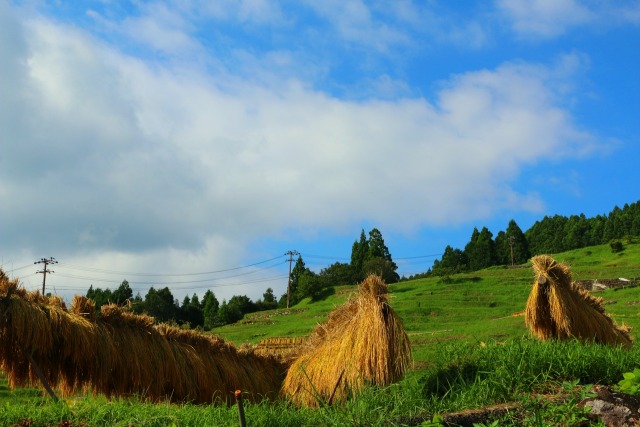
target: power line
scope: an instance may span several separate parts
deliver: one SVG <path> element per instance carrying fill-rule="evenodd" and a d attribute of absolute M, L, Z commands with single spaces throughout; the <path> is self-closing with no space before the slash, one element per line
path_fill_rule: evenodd
<path fill-rule="evenodd" d="M 442 253 L 438 253 L 440 254 L 421 255 L 417 256 L 405 257 L 394 258 L 394 260 L 406 260 L 410 259 L 427 258 L 435 257 L 443 255 Z"/>
<path fill-rule="evenodd" d="M 344 257 L 338 257 L 319 255 L 314 255 L 308 254 L 304 253 L 306 254 L 299 254 L 305 258 L 315 258 L 320 259 L 339 260 L 349 260 L 350 262 L 350 258 Z"/>
<path fill-rule="evenodd" d="M 135 281 L 136 284 L 143 285 L 175 285 L 195 283 L 209 282 L 217 280 L 222 280 L 244 276 L 254 274 L 277 267 L 282 264 L 280 263 L 246 272 L 228 276 L 216 278 L 209 278 L 193 280 L 173 281 L 166 281 L 162 282 L 156 281 Z M 68 274 L 58 273 L 58 277 L 63 277 L 75 279 L 80 279 L 90 281 L 113 283 L 119 283 L 119 280 L 106 279 Z M 224 271 L 229 271 L 233 269 L 228 269 Z M 168 275 L 164 277 L 169 277 L 172 275 Z"/>
<path fill-rule="evenodd" d="M 287 275 L 279 275 L 277 276 L 271 276 L 262 278 L 258 278 L 251 280 L 230 283 L 210 284 L 198 286 L 192 286 L 188 288 L 188 290 L 197 289 L 203 289 L 236 286 L 249 285 L 257 283 L 261 283 L 275 281 L 279 281 L 287 277 Z M 83 288 L 73 287 L 57 286 L 56 288 L 59 290 L 84 290 L 87 288 L 81 287 Z M 147 287 L 138 287 L 134 285 L 131 289 L 134 291 L 142 291 L 148 289 Z M 183 290 L 186 288 L 174 288 L 174 290 Z M 162 285 L 162 283 L 158 283 L 160 284 L 155 285 Z"/>
<path fill-rule="evenodd" d="M 21 270 L 26 268 L 33 267 L 31 266 L 35 263 L 31 263 L 21 267 L 13 268 L 10 270 L 9 271 L 13 272 Z"/>
<path fill-rule="evenodd" d="M 59 265 L 64 266 L 70 269 L 99 273 L 124 275 L 131 276 L 156 276 L 169 277 L 192 276 L 214 274 L 247 268 L 270 262 L 283 257 L 285 255 L 281 255 L 276 257 L 243 266 L 235 267 L 212 271 L 191 273 L 143 273 L 129 272 L 81 266 L 73 264 L 64 263 Z"/>

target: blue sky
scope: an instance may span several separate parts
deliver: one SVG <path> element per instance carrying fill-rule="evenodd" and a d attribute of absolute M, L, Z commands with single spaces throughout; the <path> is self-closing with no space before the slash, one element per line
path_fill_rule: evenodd
<path fill-rule="evenodd" d="M 291 1 L 249 0 L 137 2 L 84 1 L 80 2 L 0 1 L 0 254 L 3 268 L 23 281 L 28 289 L 39 289 L 42 277 L 33 261 L 53 255 L 59 262 L 47 279 L 48 290 L 64 297 L 85 292 L 89 285 L 114 288 L 124 279 L 144 295 L 149 286 L 170 287 L 177 299 L 211 288 L 221 300 L 241 293 L 257 300 L 269 286 L 279 295 L 286 291 L 286 251 L 299 250 L 308 266 L 317 271 L 336 261 L 347 262 L 360 231 L 379 228 L 402 276 L 425 272 L 447 244 L 463 249 L 474 227 L 487 226 L 495 235 L 514 218 L 524 231 L 544 215 L 601 214 L 638 199 L 640 144 L 640 1 L 509 0 L 481 1 Z"/>

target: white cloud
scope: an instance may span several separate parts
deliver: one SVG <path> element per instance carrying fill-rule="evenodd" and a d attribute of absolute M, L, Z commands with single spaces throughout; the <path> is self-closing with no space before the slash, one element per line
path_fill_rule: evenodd
<path fill-rule="evenodd" d="M 408 34 L 400 28 L 384 20 L 378 19 L 367 3 L 360 0 L 329 0 L 322 2 L 309 1 L 305 3 L 320 17 L 327 20 L 331 28 L 337 32 L 338 38 L 332 32 L 322 36 L 334 39 L 339 39 L 341 43 L 354 44 L 359 47 L 370 47 L 379 52 L 386 52 L 392 47 L 398 45 L 407 45 L 410 41 Z"/>
<path fill-rule="evenodd" d="M 594 16 L 589 9 L 575 0 L 497 0 L 497 5 L 507 16 L 512 22 L 514 30 L 521 35 L 530 35 L 546 37 L 553 37 L 562 34 L 569 28 L 573 26 L 584 24 L 594 19 Z"/>
<path fill-rule="evenodd" d="M 640 21 L 640 5 L 634 1 L 607 2 L 567 0 L 496 0 L 497 9 L 508 19 L 515 32 L 526 38 L 535 37 L 550 38 L 562 35 L 574 27 L 589 25 L 596 25 L 600 27 L 609 27 L 613 25 L 628 24 L 637 25 Z"/>
<path fill-rule="evenodd" d="M 14 64 L 7 95 L 22 101 L 14 109 L 1 111 L 0 123 L 9 123 L 17 114 L 24 124 L 11 128 L 0 171 L 2 194 L 14 203 L 0 205 L 2 233 L 9 250 L 56 251 L 79 263 L 119 270 L 203 271 L 236 264 L 252 240 L 290 230 L 320 229 L 333 230 L 370 220 L 386 230 L 411 230 L 426 225 L 449 225 L 486 217 L 500 209 L 523 210 L 538 209 L 542 202 L 535 194 L 520 194 L 509 185 L 525 167 L 552 156 L 567 156 L 592 144 L 592 138 L 575 127 L 568 112 L 557 105 L 555 68 L 522 64 L 505 64 L 495 69 L 469 72 L 446 81 L 434 102 L 422 98 L 341 100 L 292 79 L 262 84 L 223 74 L 208 74 L 199 69 L 146 63 L 101 43 L 79 31 L 40 20 L 29 21 L 20 38 L 16 19 L 0 31 L 18 38 L 18 44 L 3 47 L 1 63 Z"/>

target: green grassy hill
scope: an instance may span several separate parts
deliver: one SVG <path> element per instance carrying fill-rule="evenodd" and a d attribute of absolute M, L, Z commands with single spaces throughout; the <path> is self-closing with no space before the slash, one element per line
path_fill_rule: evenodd
<path fill-rule="evenodd" d="M 456 425 L 461 413 L 481 426 L 602 425 L 588 420 L 585 409 L 575 404 L 592 392 L 592 384 L 616 384 L 629 371 L 640 366 L 640 286 L 606 290 L 597 294 L 604 298 L 606 311 L 618 322 L 632 326 L 632 335 L 638 334 L 632 350 L 571 341 L 543 343 L 529 337 L 522 314 L 534 277 L 531 266 L 525 265 L 518 268 L 492 268 L 472 273 L 455 275 L 444 281 L 437 277 L 397 283 L 391 286 L 391 304 L 403 320 L 413 346 L 414 370 L 400 382 L 386 387 L 367 387 L 357 398 L 340 405 L 298 409 L 284 401 L 249 403 L 245 406 L 248 424 L 254 426 L 400 425 L 415 426 L 435 426 L 446 425 L 436 421 L 438 414 L 451 421 L 447 425 Z M 0 425 L 24 425 L 35 426 L 65 425 L 109 426 L 116 425 L 174 426 L 239 425 L 236 407 L 146 402 L 143 395 L 112 399 L 84 394 L 55 403 L 35 390 L 7 390 L 6 380 L 0 377 Z M 212 332 L 236 344 L 256 343 L 265 338 L 305 336 L 357 288 L 352 286 L 338 288 L 320 302 L 305 301 L 289 309 L 255 313 L 236 324 L 216 329 Z M 640 244 L 626 244 L 623 252 L 613 254 L 608 244 L 554 255 L 555 260 L 566 262 L 571 268 L 574 280 L 612 279 L 622 277 L 638 280 L 640 276 Z M 512 408 L 506 412 L 475 410 L 489 405 Z"/>
<path fill-rule="evenodd" d="M 528 335 L 523 316 L 517 314 L 523 311 L 533 282 L 534 274 L 529 264 L 517 268 L 495 267 L 471 273 L 454 275 L 445 281 L 438 277 L 422 279 L 398 283 L 391 286 L 391 304 L 402 319 L 412 342 L 414 366 L 417 371 L 428 368 L 439 343 L 450 341 L 476 342 L 497 341 Z M 344 286 L 336 288 L 336 292 L 322 301 L 311 303 L 308 299 L 287 310 L 275 310 L 250 314 L 237 324 L 217 328 L 211 332 L 237 344 L 256 343 L 265 338 L 302 336 L 308 334 L 316 324 L 325 321 L 329 312 L 344 301 L 357 288 Z M 573 280 L 611 279 L 623 277 L 640 279 L 640 244 L 625 244 L 623 252 L 613 253 L 608 245 L 589 247 L 553 255 L 556 260 L 570 265 Z M 618 324 L 625 323 L 632 327 L 632 335 L 640 329 L 640 287 L 616 290 L 611 289 L 593 293 L 604 298 L 607 311 Z"/>

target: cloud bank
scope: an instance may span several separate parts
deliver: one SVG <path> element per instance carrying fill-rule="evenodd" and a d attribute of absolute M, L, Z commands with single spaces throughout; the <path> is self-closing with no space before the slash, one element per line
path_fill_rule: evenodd
<path fill-rule="evenodd" d="M 408 233 L 423 226 L 449 226 L 487 217 L 501 210 L 540 212 L 544 203 L 536 192 L 519 192 L 511 186 L 523 170 L 548 157 L 572 157 L 594 150 L 594 137 L 575 125 L 560 96 L 572 74 L 565 69 L 566 57 L 552 65 L 515 62 L 454 75 L 438 84 L 433 100 L 411 94 L 346 100 L 292 75 L 273 74 L 270 61 L 266 65 L 247 57 L 256 75 L 270 75 L 263 79 L 248 79 L 216 65 L 214 57 L 191 64 L 178 56 L 161 61 L 140 57 L 79 29 L 35 15 L 23 20 L 9 5 L 0 4 L 0 63 L 4 76 L 0 84 L 4 99 L 0 114 L 2 149 L 0 162 L 0 225 L 6 251 L 38 256 L 53 252 L 98 266 L 116 266 L 125 271 L 163 268 L 174 271 L 203 270 L 213 262 L 231 266 L 250 250 L 246 246 L 259 237 L 280 235 L 288 230 L 357 230 L 364 219 L 385 229 Z M 124 33 L 134 27 L 140 40 L 160 40 L 163 50 L 204 53 L 201 43 L 184 35 L 184 21 L 172 21 L 161 32 L 156 23 L 141 18 L 123 23 Z M 235 13 L 249 20 L 261 15 L 256 10 L 267 4 L 246 2 Z M 345 5 L 348 13 L 361 15 L 362 32 L 372 23 L 356 2 Z M 340 31 L 357 40 L 363 34 L 337 21 Z M 292 61 L 290 52 L 270 53 L 272 61 Z M 279 10 L 270 8 L 270 14 L 284 20 Z M 389 33 L 387 40 L 402 39 Z"/>

